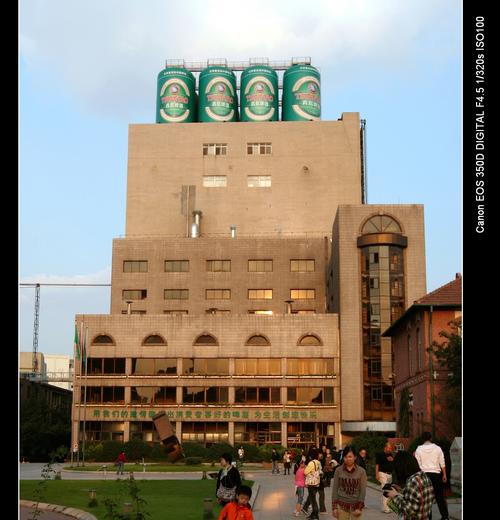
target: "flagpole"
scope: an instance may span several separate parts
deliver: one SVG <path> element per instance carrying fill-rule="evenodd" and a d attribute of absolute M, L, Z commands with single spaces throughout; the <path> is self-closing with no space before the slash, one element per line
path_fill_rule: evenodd
<path fill-rule="evenodd" d="M 82 367 L 81 344 L 81 340 L 83 337 L 83 321 L 80 328 L 80 336 L 78 342 L 78 347 L 80 351 L 79 360 L 80 358 L 79 375 L 79 382 L 78 389 L 79 393 L 78 408 L 78 416 L 77 439 L 77 443 L 78 447 L 77 456 L 77 468 L 80 464 L 80 431 L 81 409 L 81 392 L 82 384 L 81 386 L 82 371 Z"/>
<path fill-rule="evenodd" d="M 82 361 L 85 360 L 85 368 L 84 391 L 84 408 L 83 429 L 83 433 L 82 456 L 82 466 L 85 466 L 85 454 L 86 420 L 86 409 L 87 391 L 86 393 L 87 387 L 87 367 L 88 363 L 87 348 L 88 330 L 88 326 L 85 329 L 85 336 L 84 340 L 83 347 Z"/>
<path fill-rule="evenodd" d="M 70 467 L 73 467 L 74 457 L 74 440 L 72 437 L 71 441 L 70 450 Z M 75 340 L 74 343 L 74 362 L 73 367 L 76 367 L 76 346 L 77 342 Z M 73 386 L 73 405 L 72 410 L 74 410 L 74 408 L 76 401 L 76 395 L 74 385 Z M 76 337 L 77 329 L 77 324 L 75 319 L 75 335 Z M 71 418 L 73 424 L 73 413 Z"/>

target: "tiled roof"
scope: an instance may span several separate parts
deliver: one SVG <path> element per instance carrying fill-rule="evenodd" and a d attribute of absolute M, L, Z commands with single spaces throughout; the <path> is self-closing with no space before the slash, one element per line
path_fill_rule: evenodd
<path fill-rule="evenodd" d="M 418 300 L 415 301 L 414 304 L 425 305 L 442 305 L 461 306 L 462 300 L 462 276 L 457 274 L 457 277 L 452 281 L 442 286 L 427 294 Z"/>

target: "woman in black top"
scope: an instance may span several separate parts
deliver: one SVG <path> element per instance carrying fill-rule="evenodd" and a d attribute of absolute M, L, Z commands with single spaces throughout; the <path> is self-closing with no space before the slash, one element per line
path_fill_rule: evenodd
<path fill-rule="evenodd" d="M 235 499 L 236 495 L 236 490 L 241 484 L 241 477 L 237 468 L 231 464 L 232 460 L 232 456 L 228 453 L 223 453 L 220 458 L 221 469 L 218 475 L 216 487 L 216 492 L 217 500 L 222 506 Z"/>

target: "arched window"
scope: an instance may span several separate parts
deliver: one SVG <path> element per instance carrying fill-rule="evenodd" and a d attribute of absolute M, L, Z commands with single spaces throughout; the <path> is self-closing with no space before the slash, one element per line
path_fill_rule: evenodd
<path fill-rule="evenodd" d="M 309 333 L 304 335 L 299 339 L 299 340 L 297 344 L 299 346 L 322 346 L 323 344 L 321 340 L 318 336 L 314 334 Z"/>
<path fill-rule="evenodd" d="M 259 334 L 257 334 L 250 337 L 249 337 L 245 344 L 245 345 L 266 346 L 270 346 L 271 344 L 267 337 L 264 337 L 266 336 Z"/>
<path fill-rule="evenodd" d="M 167 342 L 162 336 L 155 334 L 147 336 L 144 340 L 142 344 L 145 345 L 167 345 Z"/>
<path fill-rule="evenodd" d="M 97 335 L 92 341 L 92 344 L 115 345 L 115 343 L 113 339 L 108 335 L 104 334 L 99 334 L 101 335 Z"/>
<path fill-rule="evenodd" d="M 402 231 L 401 227 L 397 221 L 391 217 L 387 215 L 376 215 L 367 220 L 363 226 L 362 230 L 362 234 L 379 233 L 401 233 Z"/>
<path fill-rule="evenodd" d="M 218 345 L 218 342 L 216 338 L 210 334 L 200 334 L 196 339 L 194 343 L 194 345 Z"/>

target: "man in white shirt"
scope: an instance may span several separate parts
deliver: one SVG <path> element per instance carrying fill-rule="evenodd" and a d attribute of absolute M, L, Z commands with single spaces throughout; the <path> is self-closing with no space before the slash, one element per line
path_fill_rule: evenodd
<path fill-rule="evenodd" d="M 446 470 L 444 456 L 442 449 L 437 445 L 431 442 L 432 438 L 431 432 L 423 432 L 421 438 L 424 442 L 422 445 L 418 446 L 415 455 L 421 470 L 426 473 L 433 485 L 436 500 L 441 516 L 441 520 L 449 520 L 447 504 L 444 494 L 444 488 L 443 484 L 447 482 Z"/>

